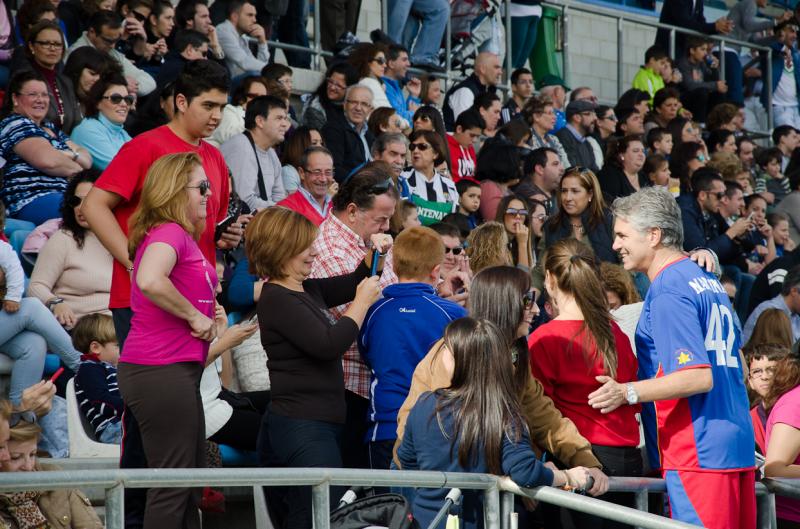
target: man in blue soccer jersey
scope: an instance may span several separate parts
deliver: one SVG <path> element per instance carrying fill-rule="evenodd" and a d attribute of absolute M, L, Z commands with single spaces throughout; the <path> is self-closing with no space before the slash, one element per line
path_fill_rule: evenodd
<path fill-rule="evenodd" d="M 734 323 L 734 313 L 724 289 L 715 276 L 702 270 L 682 253 L 683 236 L 680 210 L 668 190 L 651 187 L 615 201 L 614 249 L 618 251 L 627 270 L 646 272 L 652 283 L 646 297 L 636 333 L 639 374 L 637 382 L 621 384 L 608 377 L 598 377 L 601 387 L 589 396 L 589 404 L 607 413 L 622 405 L 644 403 L 642 413 L 650 466 L 661 471 L 666 481 L 673 518 L 706 527 L 724 529 L 754 529 L 756 525 L 754 482 L 754 433 L 748 414 L 748 402 L 743 381 L 743 362 L 740 355 L 740 334 Z"/>

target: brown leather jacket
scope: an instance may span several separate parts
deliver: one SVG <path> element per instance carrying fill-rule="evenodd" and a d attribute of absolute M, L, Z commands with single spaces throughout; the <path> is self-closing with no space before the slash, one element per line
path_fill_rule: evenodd
<path fill-rule="evenodd" d="M 529 428 L 534 450 L 538 453 L 544 448 L 569 467 L 580 466 L 601 468 L 602 466 L 592 452 L 590 443 L 580 434 L 572 421 L 562 416 L 549 397 L 545 396 L 540 382 L 531 376 L 526 391 L 522 398 L 521 406 Z M 410 391 L 398 414 L 397 440 L 394 447 L 395 463 L 399 466 L 396 453 L 404 434 L 407 416 L 422 393 L 448 387 L 451 382 L 451 374 L 443 364 L 441 356 L 436 354 L 441 344 L 441 340 L 435 344 L 414 370 Z"/>

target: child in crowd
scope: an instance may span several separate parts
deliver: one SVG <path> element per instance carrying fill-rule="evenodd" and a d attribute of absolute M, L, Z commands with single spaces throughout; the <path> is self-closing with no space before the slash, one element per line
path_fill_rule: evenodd
<path fill-rule="evenodd" d="M 749 247 L 753 248 L 747 255 L 748 260 L 758 266 L 754 267 L 748 263 L 750 267 L 749 272 L 756 275 L 760 272 L 764 265 L 768 264 L 775 259 L 776 255 L 772 230 L 766 219 L 767 203 L 765 198 L 758 194 L 753 194 L 745 198 L 745 207 L 744 216 L 750 218 L 752 222 L 750 230 L 742 238 L 749 242 Z"/>
<path fill-rule="evenodd" d="M 0 240 L 0 299 L 2 299 L 2 310 L 11 313 L 18 312 L 25 287 L 25 275 L 18 256 L 11 245 L 8 242 Z"/>
<path fill-rule="evenodd" d="M 75 348 L 82 354 L 81 363 L 75 377 L 75 392 L 81 411 L 91 424 L 98 442 L 120 445 L 122 437 L 121 419 L 123 408 L 123 401 L 117 385 L 117 364 L 120 352 L 112 318 L 103 314 L 90 314 L 80 319 L 73 330 L 72 338 Z"/>
<path fill-rule="evenodd" d="M 768 394 L 772 384 L 772 380 L 776 363 L 782 358 L 787 356 L 790 351 L 780 344 L 761 344 L 746 350 L 746 360 L 748 367 L 748 372 L 747 386 L 750 394 L 752 407 L 750 412 L 755 434 L 756 450 L 764 456 L 766 452 L 765 432 L 767 415 L 764 407 L 763 400 Z"/>
<path fill-rule="evenodd" d="M 705 121 L 710 98 L 719 94 L 726 94 L 728 89 L 726 82 L 718 79 L 718 61 L 708 52 L 709 46 L 708 41 L 700 37 L 688 37 L 686 55 L 678 60 L 678 66 L 683 78 L 681 83 L 682 103 L 692 114 L 694 119 L 704 123 Z"/>
<path fill-rule="evenodd" d="M 790 191 L 790 186 L 789 179 L 785 177 L 781 171 L 781 163 L 783 155 L 780 149 L 776 147 L 772 147 L 760 151 L 757 156 L 757 162 L 760 170 L 756 174 L 754 192 L 759 193 L 768 192 L 764 196 L 769 205 L 777 205 L 781 199 L 787 195 Z"/>
<path fill-rule="evenodd" d="M 650 105 L 656 92 L 665 86 L 665 81 L 660 75 L 669 59 L 668 53 L 658 46 L 654 45 L 647 49 L 645 53 L 645 63 L 640 69 L 634 77 L 632 87 L 647 92 L 650 96 Z"/>
<path fill-rule="evenodd" d="M 671 133 L 666 128 L 660 127 L 653 127 L 647 134 L 646 141 L 649 154 L 659 154 L 668 159 L 671 154 L 673 147 L 673 138 Z"/>
<path fill-rule="evenodd" d="M 795 249 L 795 244 L 790 235 L 789 224 L 790 220 L 788 216 L 783 213 L 776 212 L 768 215 L 767 220 L 768 224 L 772 227 L 773 239 L 775 244 L 776 256 L 781 257 L 786 253 Z"/>
<path fill-rule="evenodd" d="M 646 157 L 642 170 L 642 171 L 654 185 L 665 187 L 670 187 L 670 172 L 668 160 L 661 154 L 651 154 Z"/>
<path fill-rule="evenodd" d="M 399 203 L 395 213 L 390 221 L 390 231 L 395 237 L 406 229 L 422 225 L 418 216 L 418 208 L 416 204 L 410 200 L 403 199 Z"/>
<path fill-rule="evenodd" d="M 481 199 L 481 187 L 477 182 L 469 180 L 464 180 L 456 184 L 457 190 L 459 194 L 459 202 L 457 214 L 465 216 L 467 218 L 470 230 L 474 229 L 478 225 L 477 213 L 480 207 Z"/>
<path fill-rule="evenodd" d="M 452 173 L 452 178 L 456 183 L 465 178 L 474 178 L 476 163 L 476 155 L 474 144 L 480 138 L 482 131 L 486 125 L 484 120 L 477 109 L 472 108 L 460 113 L 456 120 L 454 132 L 446 136 L 451 159 Z"/>

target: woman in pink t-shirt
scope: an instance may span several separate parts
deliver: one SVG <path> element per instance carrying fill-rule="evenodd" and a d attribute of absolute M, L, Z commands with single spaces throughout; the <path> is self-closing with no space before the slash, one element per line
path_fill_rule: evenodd
<path fill-rule="evenodd" d="M 129 250 L 133 262 L 131 295 L 132 323 L 118 364 L 118 384 L 126 404 L 132 411 L 139 425 L 145 454 L 150 468 L 196 468 L 205 466 L 205 424 L 199 384 L 211 341 L 215 338 L 216 328 L 213 321 L 217 280 L 214 267 L 204 258 L 196 241 L 204 229 L 210 186 L 198 155 L 194 153 L 165 155 L 154 162 L 147 174 L 138 208 L 130 219 Z M 143 529 L 199 528 L 200 489 L 149 489 Z"/>
<path fill-rule="evenodd" d="M 794 354 L 778 360 L 769 393 L 764 399 L 764 404 L 768 411 L 766 430 L 766 441 L 767 449 L 764 473 L 767 478 L 800 478 L 800 358 Z M 776 496 L 776 510 L 778 521 L 778 529 L 800 529 L 800 500 Z"/>

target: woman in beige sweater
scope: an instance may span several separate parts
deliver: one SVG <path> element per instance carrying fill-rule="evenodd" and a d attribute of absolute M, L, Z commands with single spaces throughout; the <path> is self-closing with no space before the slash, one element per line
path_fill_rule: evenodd
<path fill-rule="evenodd" d="M 61 210 L 62 218 L 62 227 L 52 235 L 40 252 L 33 271 L 27 294 L 37 298 L 50 309 L 64 328 L 71 329 L 82 316 L 94 313 L 109 313 L 108 308 L 110 294 L 112 258 L 91 230 L 81 211 L 81 204 L 99 174 L 95 171 L 85 171 L 71 180 L 65 193 Z"/>

